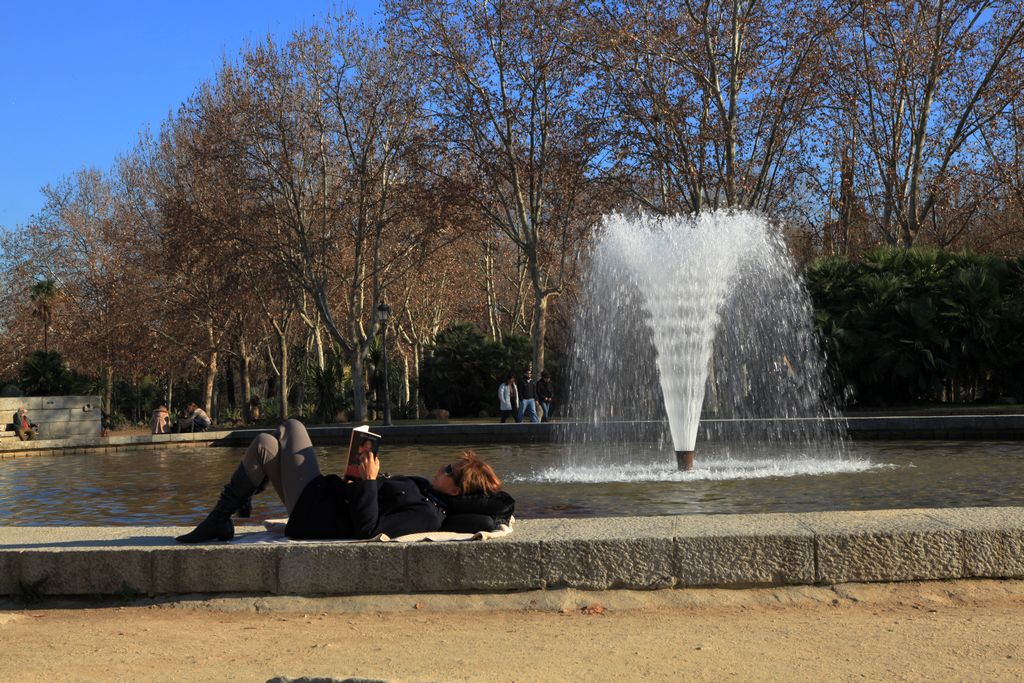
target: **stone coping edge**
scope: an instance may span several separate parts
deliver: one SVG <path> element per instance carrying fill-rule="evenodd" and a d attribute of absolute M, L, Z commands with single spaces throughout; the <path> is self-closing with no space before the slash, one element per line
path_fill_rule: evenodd
<path fill-rule="evenodd" d="M 853 440 L 902 439 L 944 440 L 1024 440 L 1024 415 L 970 415 L 906 416 L 846 417 L 848 432 Z M 246 446 L 257 434 L 273 432 L 271 428 L 242 428 L 237 429 L 178 434 L 83 437 L 22 442 L 12 438 L 0 441 L 0 459 L 33 455 L 82 454 L 100 451 L 128 452 L 142 449 L 181 446 Z M 451 443 L 455 444 L 484 443 L 548 442 L 586 427 L 579 423 L 554 422 L 537 424 L 453 423 L 373 426 L 390 443 Z M 334 425 L 308 427 L 315 445 L 347 444 L 352 427 Z M 713 428 L 726 434 L 734 420 L 702 420 L 703 429 Z M 646 424 L 659 429 L 662 423 L 653 421 Z"/>
<path fill-rule="evenodd" d="M 564 589 L 596 590 L 689 587 L 735 588 L 977 578 L 1024 578 L 1024 507 L 728 515 L 520 520 L 511 536 L 486 541 L 397 543 L 245 542 L 260 527 L 240 527 L 235 542 L 188 546 L 175 543 L 172 537 L 188 529 L 167 527 L 0 527 L 0 594 L 23 598 L 49 596 L 142 596 L 204 594 L 278 595 L 363 595 L 409 593 L 492 593 Z"/>

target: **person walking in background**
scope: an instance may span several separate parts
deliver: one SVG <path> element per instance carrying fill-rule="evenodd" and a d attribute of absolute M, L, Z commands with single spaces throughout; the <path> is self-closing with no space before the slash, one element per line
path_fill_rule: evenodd
<path fill-rule="evenodd" d="M 542 421 L 547 422 L 550 420 L 551 406 L 554 396 L 554 390 L 550 375 L 547 371 L 541 371 L 541 378 L 536 385 L 536 389 L 537 399 L 540 403 L 542 410 Z"/>
<path fill-rule="evenodd" d="M 162 404 L 152 412 L 151 419 L 151 434 L 163 434 L 170 432 L 170 417 L 168 408 Z"/>
<path fill-rule="evenodd" d="M 31 422 L 24 407 L 20 407 L 13 416 L 12 423 L 13 428 L 16 434 L 21 441 L 32 440 L 36 438 L 37 434 L 38 425 Z"/>
<path fill-rule="evenodd" d="M 508 418 L 513 417 L 515 420 L 515 405 L 518 394 L 514 375 L 509 372 L 505 380 L 500 384 L 498 388 L 499 407 L 501 418 L 500 422 L 504 424 Z"/>
<path fill-rule="evenodd" d="M 536 385 L 532 378 L 532 371 L 528 368 L 524 374 L 524 385 L 520 397 L 520 401 L 517 416 L 517 421 L 522 422 L 526 414 L 529 413 L 530 421 L 537 424 L 540 421 L 537 413 L 536 398 Z"/>

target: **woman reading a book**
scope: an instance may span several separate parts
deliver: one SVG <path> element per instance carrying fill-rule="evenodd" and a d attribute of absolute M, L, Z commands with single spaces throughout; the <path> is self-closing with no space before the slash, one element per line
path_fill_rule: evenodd
<path fill-rule="evenodd" d="M 380 460 L 372 450 L 360 454 L 358 474 L 322 475 L 310 438 L 303 424 L 292 418 L 283 423 L 274 434 L 260 434 L 253 440 L 212 511 L 193 531 L 175 539 L 185 544 L 215 540 L 228 541 L 235 535 L 231 516 L 269 481 L 290 514 L 285 535 L 298 539 L 371 538 L 382 533 L 392 537 L 414 533 L 444 530 L 467 532 L 494 529 L 498 524 L 507 523 L 514 510 L 514 499 L 501 489 L 501 482 L 490 466 L 468 450 L 456 461 L 439 467 L 432 480 L 418 477 L 379 477 Z"/>

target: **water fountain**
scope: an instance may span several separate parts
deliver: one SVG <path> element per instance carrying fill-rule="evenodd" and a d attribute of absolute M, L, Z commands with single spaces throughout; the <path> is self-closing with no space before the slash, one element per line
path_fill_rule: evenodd
<path fill-rule="evenodd" d="M 691 470 L 699 432 L 714 442 L 717 455 L 728 459 L 742 452 L 768 454 L 773 461 L 793 456 L 813 459 L 816 452 L 827 451 L 833 459 L 842 455 L 844 427 L 824 390 L 824 364 L 811 326 L 811 307 L 778 231 L 761 216 L 746 212 L 718 211 L 692 217 L 606 216 L 600 227 L 574 333 L 570 388 L 570 418 L 588 425 L 581 448 L 569 456 L 569 468 L 594 455 L 597 442 L 647 443 L 664 439 L 665 417 L 678 470 Z"/>

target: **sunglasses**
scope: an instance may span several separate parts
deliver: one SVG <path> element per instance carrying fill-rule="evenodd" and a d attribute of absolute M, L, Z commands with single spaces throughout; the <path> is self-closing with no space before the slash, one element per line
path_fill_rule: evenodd
<path fill-rule="evenodd" d="M 455 478 L 455 470 L 452 464 L 447 464 L 443 469 L 444 474 L 450 477 Z"/>

